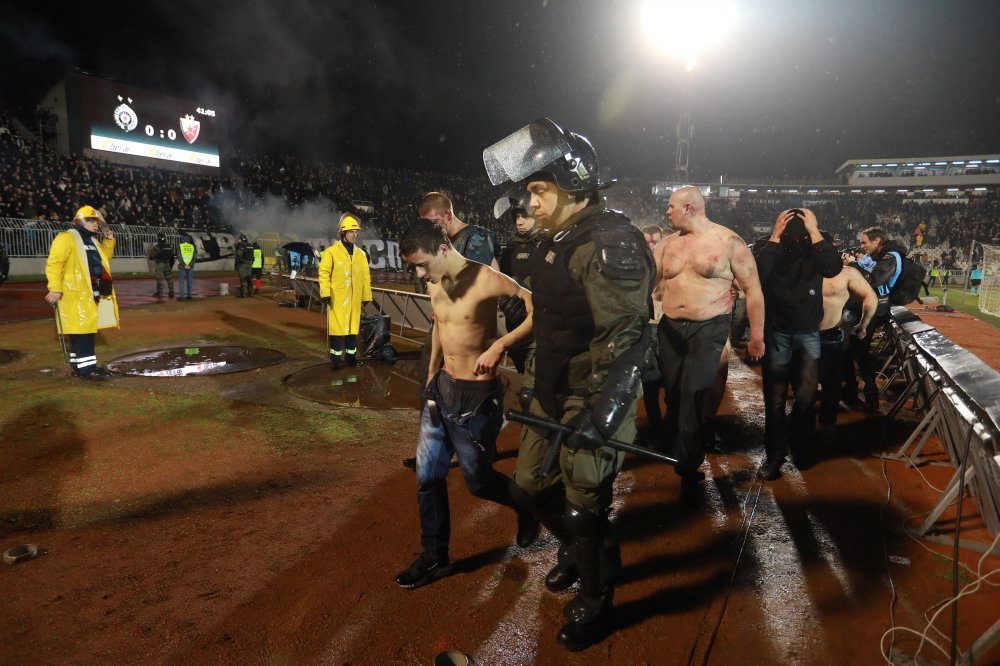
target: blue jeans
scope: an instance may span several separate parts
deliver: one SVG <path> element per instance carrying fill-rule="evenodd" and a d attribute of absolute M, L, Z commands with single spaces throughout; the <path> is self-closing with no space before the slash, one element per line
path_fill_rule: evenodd
<path fill-rule="evenodd" d="M 178 269 L 178 298 L 192 297 L 193 273 L 193 268 L 185 268 L 181 265 Z"/>
<path fill-rule="evenodd" d="M 765 450 L 769 459 L 782 458 L 788 454 L 793 440 L 796 445 L 802 445 L 814 427 L 813 407 L 818 385 L 819 360 L 821 355 L 821 345 L 819 332 L 795 333 L 767 330 L 765 334 L 765 356 L 762 370 L 763 390 L 765 406 Z M 793 405 L 790 420 L 786 412 L 787 389 L 790 383 L 793 391 Z"/>
<path fill-rule="evenodd" d="M 514 508 L 509 489 L 509 478 L 492 468 L 496 439 L 502 425 L 502 385 L 496 380 L 485 382 L 466 382 L 452 379 L 442 371 L 431 383 L 427 390 L 429 400 L 433 400 L 439 415 L 432 418 L 432 408 L 429 402 L 423 406 L 416 455 L 417 494 L 420 516 L 422 549 L 440 558 L 447 558 L 450 535 L 450 513 L 446 480 L 453 452 L 457 455 L 460 469 L 467 488 L 474 496 Z M 435 388 L 439 380 L 450 383 L 460 396 L 463 388 L 471 384 L 480 385 L 471 388 L 481 390 L 490 385 L 497 390 L 473 410 L 464 410 L 459 400 L 448 403 Z"/>

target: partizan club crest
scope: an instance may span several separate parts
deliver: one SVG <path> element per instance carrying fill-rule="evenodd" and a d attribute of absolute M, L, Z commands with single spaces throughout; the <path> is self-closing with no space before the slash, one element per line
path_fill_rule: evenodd
<path fill-rule="evenodd" d="M 180 118 L 180 125 L 183 135 L 189 144 L 193 144 L 198 138 L 200 131 L 200 121 L 196 120 L 189 114 Z"/>
<path fill-rule="evenodd" d="M 122 97 L 118 95 L 118 100 L 122 103 L 114 109 L 114 115 L 115 123 L 126 133 L 133 130 L 137 127 L 138 121 L 137 116 L 133 109 L 128 105 L 132 103 L 132 98 L 128 98 L 128 103 L 125 103 Z"/>

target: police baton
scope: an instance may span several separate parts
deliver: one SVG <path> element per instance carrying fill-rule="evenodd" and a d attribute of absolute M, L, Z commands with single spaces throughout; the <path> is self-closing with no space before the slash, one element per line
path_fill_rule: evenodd
<path fill-rule="evenodd" d="M 527 413 L 508 410 L 506 416 L 507 420 L 550 431 L 552 435 L 551 444 L 538 474 L 542 479 L 554 470 L 546 469 L 546 465 L 553 466 L 558 456 L 558 448 L 555 443 L 561 444 L 567 437 L 573 433 L 573 427 Z M 625 452 L 650 458 L 673 465 L 678 464 L 676 459 L 661 453 L 629 443 L 610 439 L 605 442 L 606 446 Z"/>
<path fill-rule="evenodd" d="M 59 338 L 65 365 L 72 376 L 73 370 L 70 360 L 62 327 L 61 319 L 58 302 L 53 303 L 54 312 L 57 328 L 57 333 Z"/>

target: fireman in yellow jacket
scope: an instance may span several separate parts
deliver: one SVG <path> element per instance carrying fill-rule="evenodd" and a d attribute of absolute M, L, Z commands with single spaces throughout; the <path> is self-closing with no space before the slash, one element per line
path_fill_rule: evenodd
<path fill-rule="evenodd" d="M 55 307 L 60 333 L 66 336 L 69 344 L 71 369 L 74 375 L 87 379 L 107 378 L 112 373 L 96 363 L 95 338 L 98 328 L 119 327 L 119 315 L 109 263 L 115 248 L 114 234 L 106 224 L 101 213 L 91 206 L 83 206 L 76 212 L 71 229 L 57 234 L 52 243 L 46 264 L 47 294 L 44 300 Z"/>
<path fill-rule="evenodd" d="M 319 268 L 319 280 L 320 294 L 327 308 L 328 324 L 329 356 L 331 369 L 340 369 L 342 362 L 352 366 L 357 365 L 357 337 L 359 330 L 362 307 L 364 303 L 372 300 L 371 285 L 368 258 L 364 250 L 355 244 L 360 228 L 359 222 L 355 216 L 346 213 L 341 216 L 339 224 L 340 240 L 335 242 L 322 253 Z"/>

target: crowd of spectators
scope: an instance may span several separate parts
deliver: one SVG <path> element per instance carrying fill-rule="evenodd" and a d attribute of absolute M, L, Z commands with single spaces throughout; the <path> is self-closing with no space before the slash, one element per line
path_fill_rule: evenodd
<path fill-rule="evenodd" d="M 397 240 L 402 228 L 413 219 L 418 202 L 428 190 L 444 191 L 453 199 L 459 219 L 491 229 L 503 243 L 513 231 L 503 227 L 492 216 L 493 202 L 500 193 L 491 187 L 484 174 L 463 175 L 307 161 L 295 157 L 233 155 L 223 176 L 190 175 L 162 168 L 125 167 L 94 158 L 60 155 L 33 138 L 21 137 L 5 114 L 0 113 L 0 217 L 65 221 L 82 202 L 99 205 L 110 219 L 124 224 L 232 231 L 215 196 L 224 192 L 227 203 L 244 212 L 278 199 L 291 210 L 307 203 L 328 205 L 331 213 L 347 211 L 358 213 L 387 240 Z M 808 206 L 815 211 L 822 227 L 836 236 L 845 246 L 855 245 L 859 233 L 867 227 L 880 226 L 908 247 L 967 250 L 973 240 L 1000 243 L 1000 193 L 996 191 L 968 197 L 968 202 L 944 203 L 929 200 L 918 202 L 899 193 L 802 195 L 761 193 L 707 200 L 709 218 L 734 230 L 749 242 L 771 229 L 776 213 L 788 207 Z M 639 226 L 653 224 L 668 227 L 665 215 L 666 197 L 655 197 L 648 182 L 623 179 L 606 192 L 610 207 L 621 209 Z"/>

